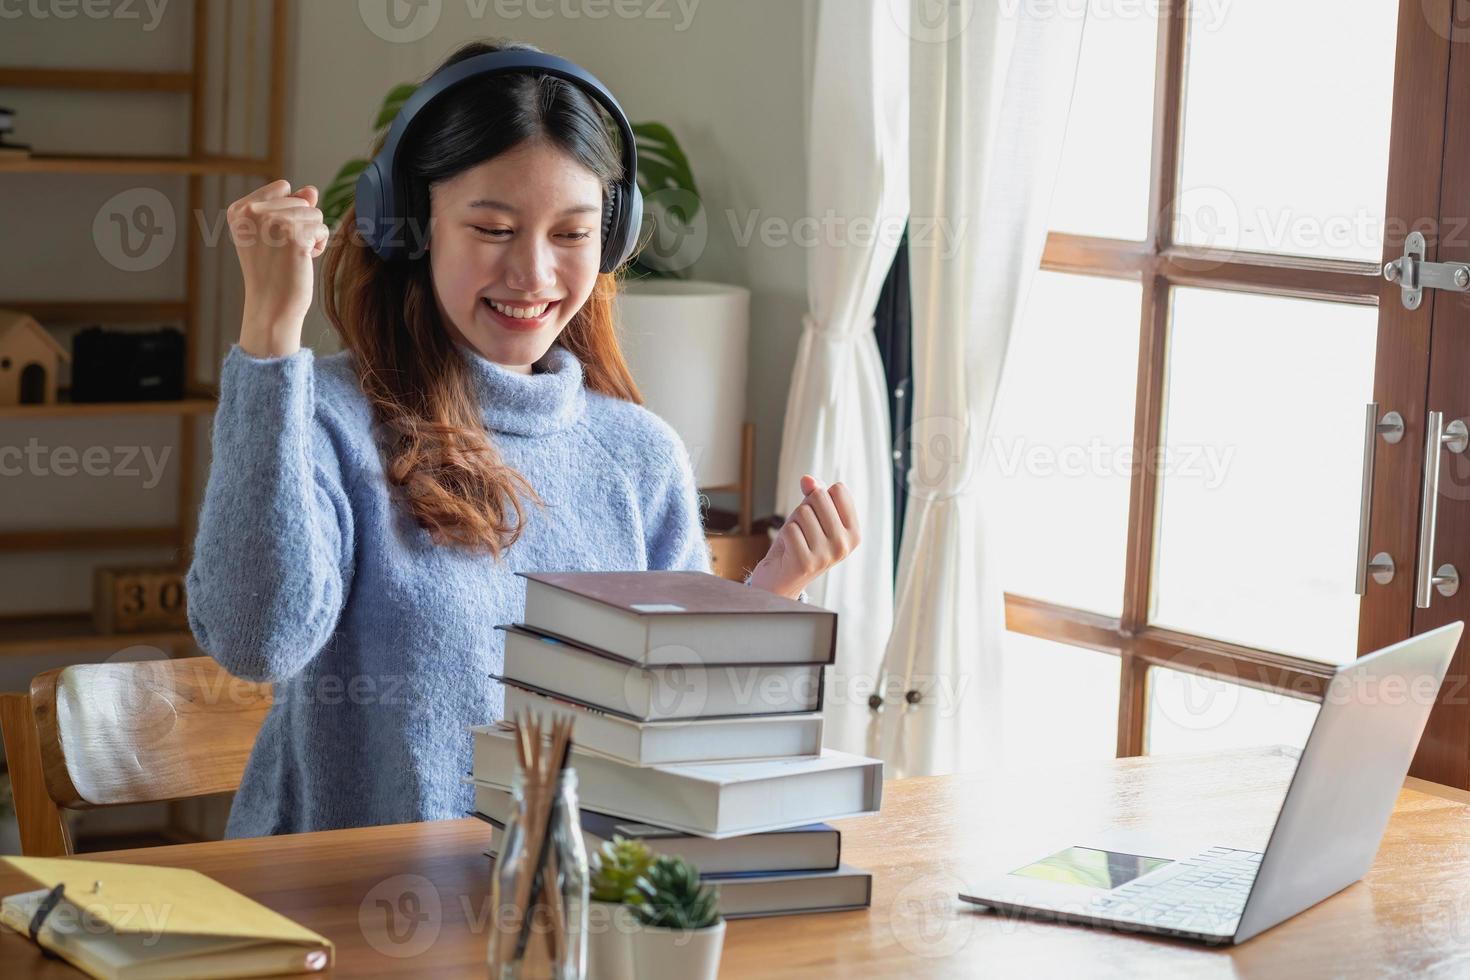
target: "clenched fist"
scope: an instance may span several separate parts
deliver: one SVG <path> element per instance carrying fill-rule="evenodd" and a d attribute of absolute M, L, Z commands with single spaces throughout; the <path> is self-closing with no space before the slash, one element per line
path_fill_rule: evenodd
<path fill-rule="evenodd" d="M 324 251 L 330 234 L 318 206 L 318 189 L 309 184 L 292 193 L 290 183 L 283 179 L 261 186 L 228 206 L 227 221 L 241 267 L 245 294 L 240 347 L 255 357 L 285 357 L 299 350 L 303 323 L 312 301 L 314 282 L 314 259 Z"/>
<path fill-rule="evenodd" d="M 766 555 L 752 572 L 750 585 L 796 599 L 809 583 L 851 554 L 861 541 L 857 511 L 847 487 L 841 481 L 828 487 L 808 473 L 802 477 L 800 485 L 804 497 L 785 522 Z"/>

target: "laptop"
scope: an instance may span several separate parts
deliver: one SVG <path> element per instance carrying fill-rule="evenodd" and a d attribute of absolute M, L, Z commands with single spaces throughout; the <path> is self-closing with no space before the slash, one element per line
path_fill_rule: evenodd
<path fill-rule="evenodd" d="M 1094 841 L 1075 843 L 1016 870 L 990 877 L 960 899 L 1005 914 L 1225 944 L 1242 943 L 1340 891 L 1365 875 L 1373 860 L 1463 628 L 1458 621 L 1371 653 L 1336 671 L 1303 749 L 1264 853 L 1203 841 L 1184 849 L 1146 837 L 1133 839 L 1127 849 Z"/>

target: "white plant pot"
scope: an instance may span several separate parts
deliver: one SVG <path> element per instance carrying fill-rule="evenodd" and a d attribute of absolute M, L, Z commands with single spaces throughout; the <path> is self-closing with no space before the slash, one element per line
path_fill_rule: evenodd
<path fill-rule="evenodd" d="M 726 928 L 725 920 L 721 919 L 717 924 L 700 930 L 682 930 L 659 927 L 641 926 L 632 936 L 633 962 L 638 980 L 717 980 Z"/>
<path fill-rule="evenodd" d="M 588 906 L 587 980 L 635 980 L 632 952 L 632 936 L 639 926 L 626 906 L 616 903 L 593 901 Z"/>

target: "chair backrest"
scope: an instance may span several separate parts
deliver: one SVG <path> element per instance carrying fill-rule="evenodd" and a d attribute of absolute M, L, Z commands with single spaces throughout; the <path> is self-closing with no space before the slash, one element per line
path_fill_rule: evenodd
<path fill-rule="evenodd" d="M 272 703 L 271 686 L 232 677 L 207 656 L 172 660 L 73 665 L 39 674 L 31 683 L 29 702 L 42 781 L 48 798 L 59 808 L 76 809 L 184 799 L 237 789 L 260 726 Z M 23 802 L 17 797 L 18 816 Z"/>

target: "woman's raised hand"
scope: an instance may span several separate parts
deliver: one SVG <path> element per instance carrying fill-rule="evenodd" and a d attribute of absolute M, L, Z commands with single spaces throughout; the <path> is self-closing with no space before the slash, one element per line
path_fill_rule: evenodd
<path fill-rule="evenodd" d="M 315 274 L 313 260 L 324 251 L 330 232 L 317 205 L 318 189 L 309 184 L 292 193 L 290 183 L 283 179 L 261 186 L 228 206 L 227 220 L 242 271 L 245 293 L 240 347 L 255 357 L 283 357 L 299 351 L 303 324 L 313 296 Z"/>
<path fill-rule="evenodd" d="M 855 505 L 846 486 L 840 482 L 827 487 L 811 475 L 804 475 L 800 483 L 804 498 L 787 519 L 766 555 L 753 571 L 751 585 L 795 599 L 809 583 L 850 554 L 860 543 L 861 537 Z"/>

